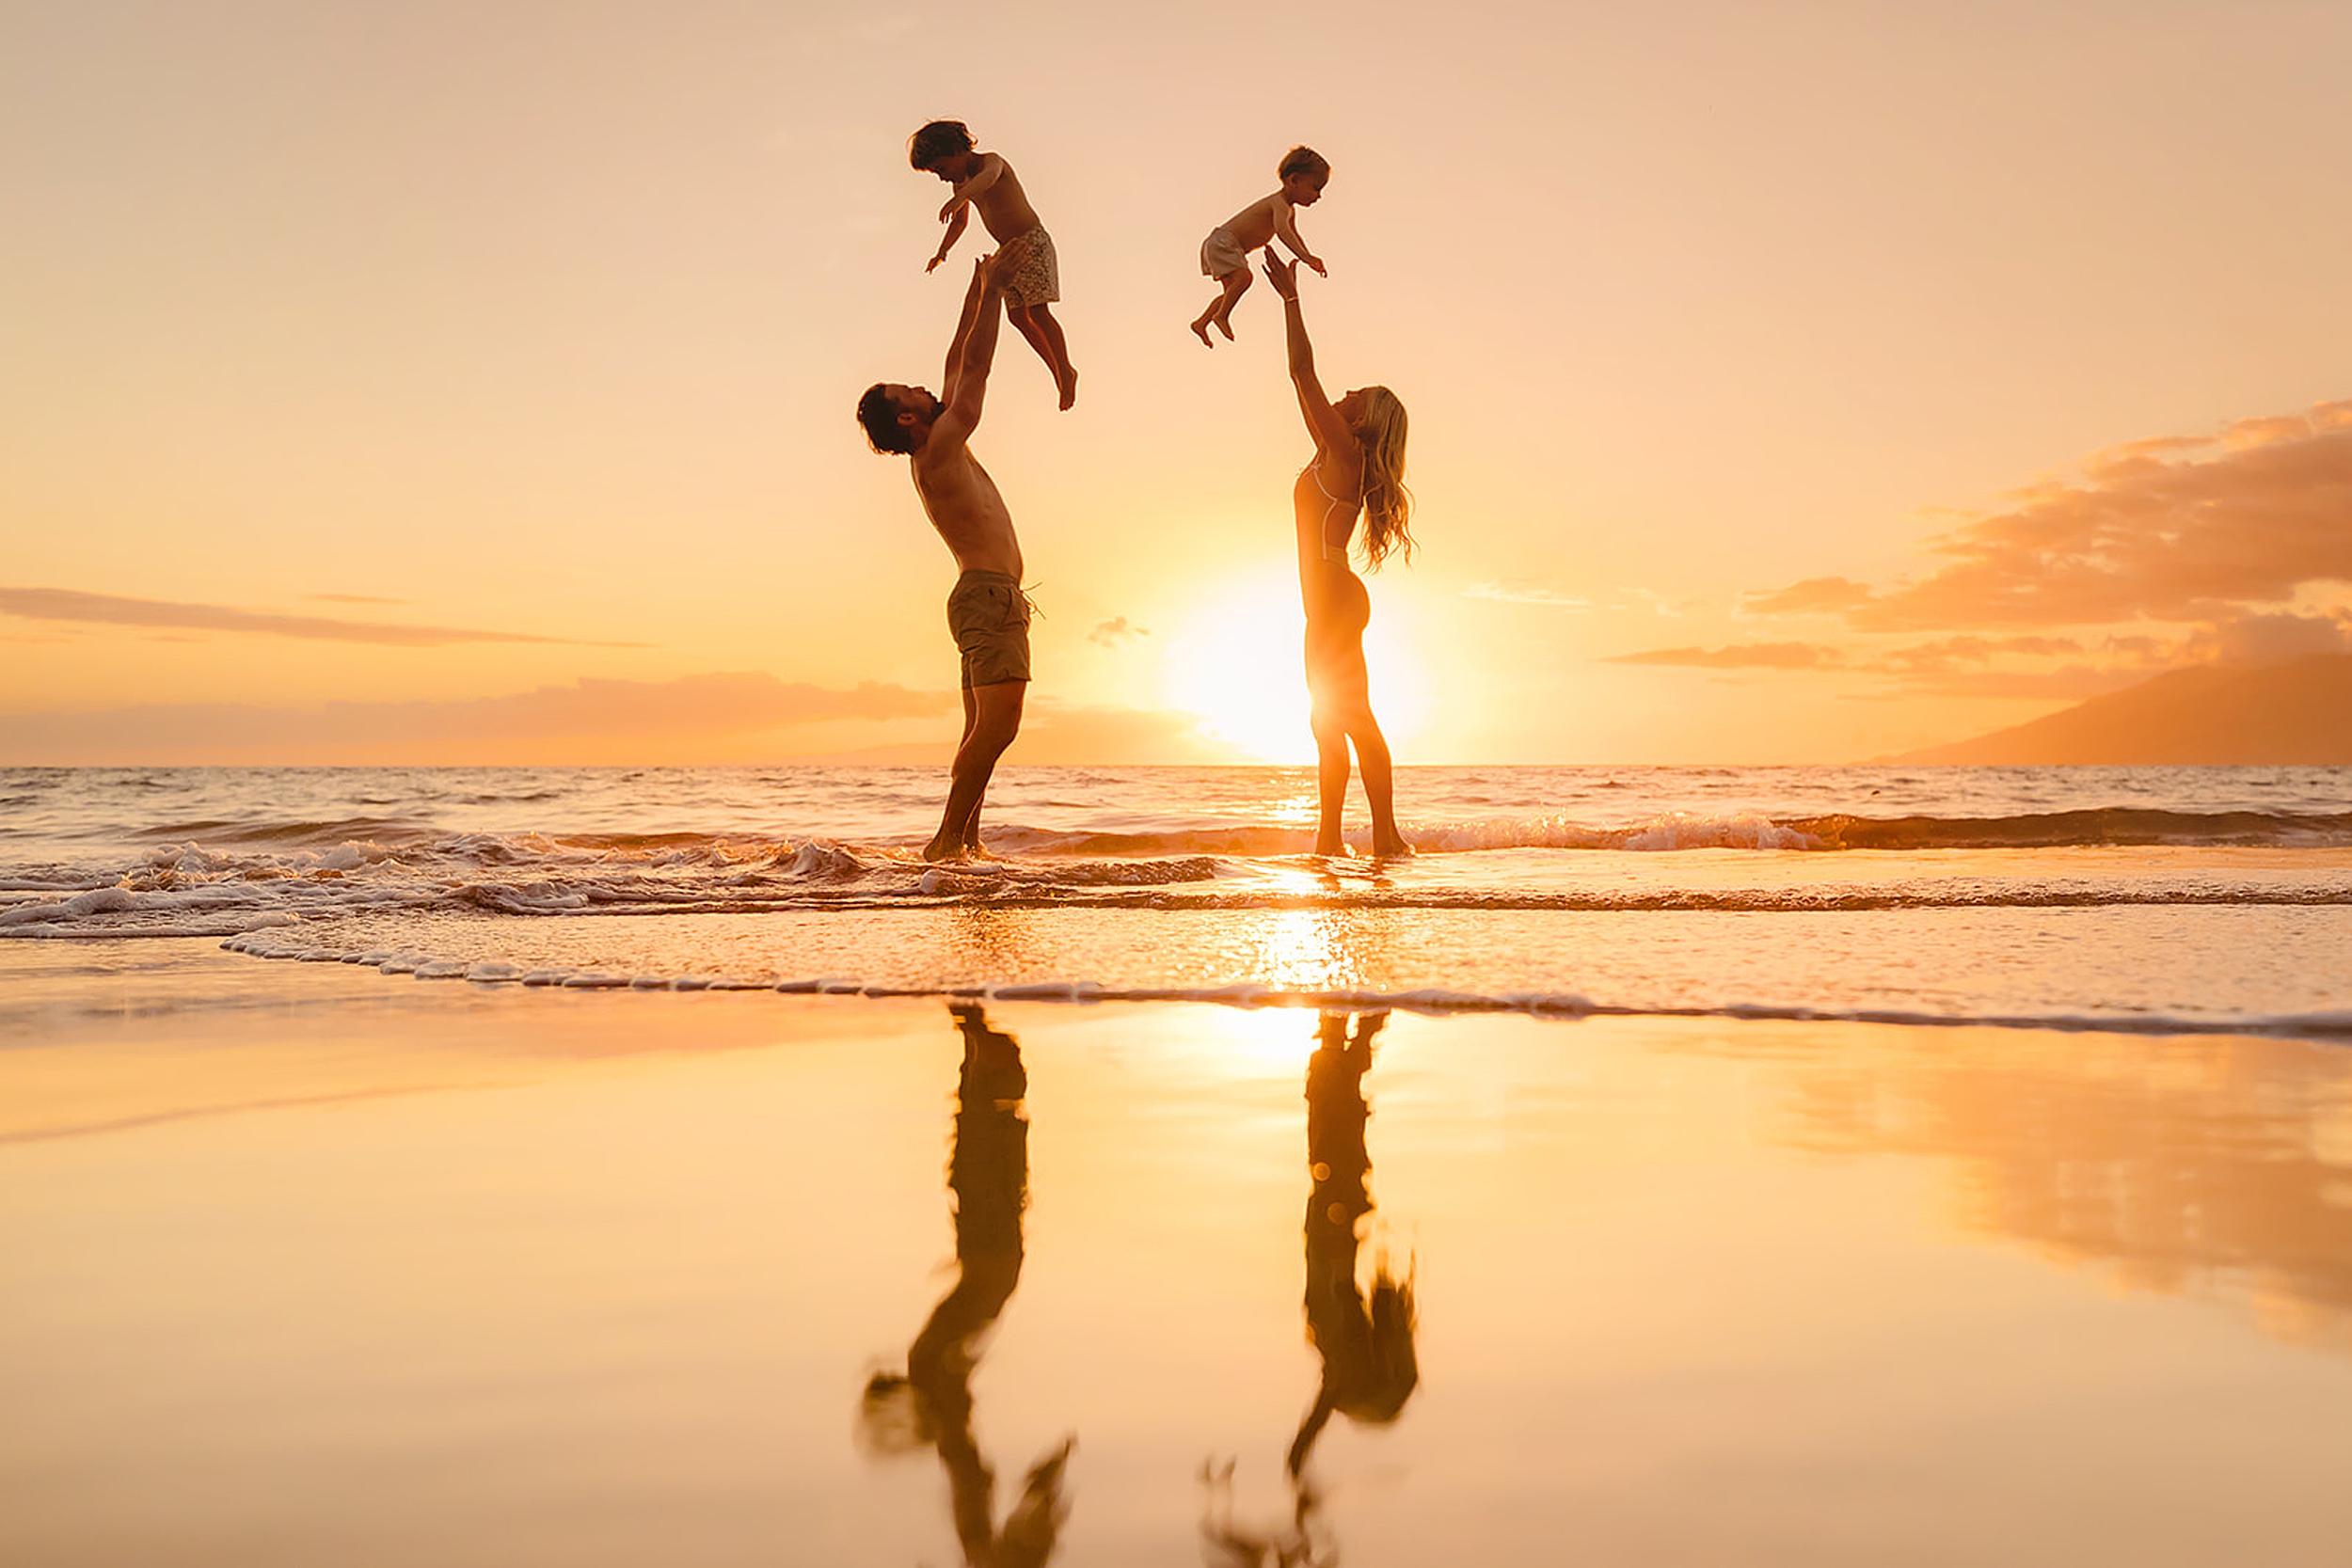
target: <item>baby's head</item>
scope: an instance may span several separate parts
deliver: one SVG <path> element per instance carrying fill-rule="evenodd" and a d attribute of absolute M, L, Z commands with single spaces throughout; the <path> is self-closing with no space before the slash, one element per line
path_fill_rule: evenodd
<path fill-rule="evenodd" d="M 1303 146 L 1294 147 L 1278 165 L 1278 173 L 1282 182 L 1282 194 L 1295 205 L 1311 205 L 1318 199 L 1330 176 L 1330 164 L 1312 149 Z"/>
<path fill-rule="evenodd" d="M 909 140 L 910 164 L 915 170 L 932 172 L 953 183 L 965 177 L 976 144 L 965 123 L 953 120 L 935 120 L 923 125 Z"/>

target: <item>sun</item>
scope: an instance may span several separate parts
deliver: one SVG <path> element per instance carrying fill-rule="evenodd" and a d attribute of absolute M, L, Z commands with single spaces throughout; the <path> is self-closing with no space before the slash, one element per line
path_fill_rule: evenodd
<path fill-rule="evenodd" d="M 1207 733 L 1261 762 L 1311 765 L 1315 756 L 1303 667 L 1303 617 L 1295 577 L 1288 570 L 1271 569 L 1221 579 L 1182 620 L 1162 647 L 1161 698 L 1168 706 L 1199 715 Z M 1404 628 L 1376 595 L 1374 622 L 1365 641 L 1374 708 L 1392 744 L 1421 728 L 1421 684 Z"/>

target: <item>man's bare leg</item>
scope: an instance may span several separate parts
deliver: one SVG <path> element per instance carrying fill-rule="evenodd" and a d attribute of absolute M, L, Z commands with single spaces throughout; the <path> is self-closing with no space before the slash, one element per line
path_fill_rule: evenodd
<path fill-rule="evenodd" d="M 926 861 L 946 860 L 978 847 L 977 814 L 994 766 L 1019 732 L 1027 682 L 1007 680 L 967 690 L 971 720 L 951 767 L 951 785 L 939 831 L 922 853 Z"/>
<path fill-rule="evenodd" d="M 959 751 L 969 741 L 977 723 L 977 706 L 972 687 L 961 688 L 961 704 L 963 714 L 963 723 L 959 741 Z M 969 824 L 976 828 L 982 802 L 975 802 Z M 977 848 L 976 830 L 971 843 L 960 845 L 959 852 Z M 982 801 L 986 796 L 983 788 Z"/>

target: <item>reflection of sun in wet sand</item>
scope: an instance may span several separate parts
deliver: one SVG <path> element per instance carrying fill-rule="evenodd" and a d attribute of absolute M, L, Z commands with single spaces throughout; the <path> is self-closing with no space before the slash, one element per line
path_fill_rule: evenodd
<path fill-rule="evenodd" d="M 1315 761 L 1303 665 L 1303 614 L 1296 582 L 1286 568 L 1230 578 L 1178 623 L 1163 646 L 1162 699 L 1172 707 L 1199 715 L 1215 736 L 1265 762 L 1305 765 Z M 1384 599 L 1364 637 L 1372 696 L 1392 744 L 1419 734 L 1426 709 L 1418 657 L 1399 618 Z"/>

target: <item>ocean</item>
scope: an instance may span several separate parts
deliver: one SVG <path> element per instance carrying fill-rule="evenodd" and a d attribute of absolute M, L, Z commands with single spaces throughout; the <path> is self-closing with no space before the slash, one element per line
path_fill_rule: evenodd
<path fill-rule="evenodd" d="M 2352 1036 L 2352 768 L 1633 767 L 1404 768 L 1396 788 L 1411 860 L 1312 857 L 1313 777 L 1305 768 L 1002 768 L 983 817 L 992 860 L 931 866 L 918 859 L 946 783 L 939 768 L 19 768 L 0 773 L 0 937 L 78 941 L 205 936 L 249 958 L 361 964 L 389 974 L 494 985 L 997 997 L 1815 1019 L 2169 1033 Z"/>

